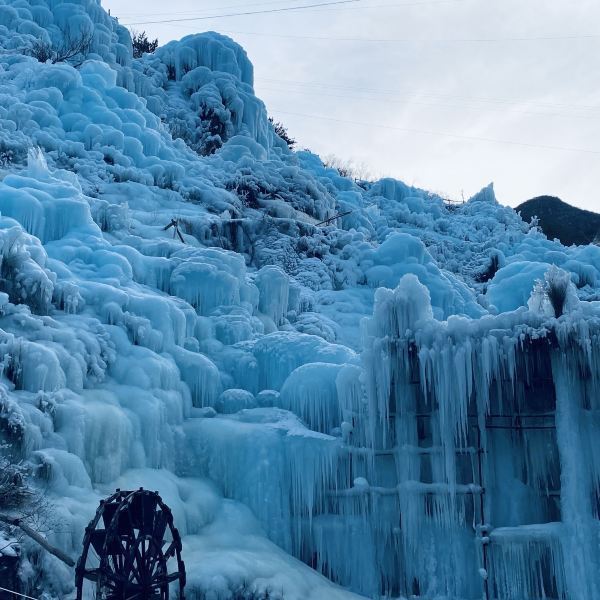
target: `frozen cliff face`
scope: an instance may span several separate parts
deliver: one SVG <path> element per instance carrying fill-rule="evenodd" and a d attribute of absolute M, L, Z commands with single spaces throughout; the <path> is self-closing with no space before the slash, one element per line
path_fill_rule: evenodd
<path fill-rule="evenodd" d="M 226 599 L 243 584 L 294 600 L 364 596 L 589 600 L 598 596 L 598 525 L 600 476 L 597 407 L 600 247 L 561 247 L 497 203 L 491 185 L 462 205 L 449 205 L 440 197 L 391 179 L 357 185 L 308 152 L 291 153 L 270 127 L 264 105 L 252 92 L 252 66 L 241 46 L 216 32 L 190 36 L 134 61 L 128 32 L 96 2 L 3 0 L 0 11 L 0 451 L 24 463 L 30 479 L 52 501 L 56 525 L 47 532 L 51 542 L 77 558 L 84 530 L 100 499 L 118 487 L 157 489 L 173 510 L 188 567 L 188 597 Z M 29 543 L 23 545 L 20 573 L 24 594 L 68 597 L 73 591 L 73 572 Z M 83 31 L 91 33 L 80 53 L 58 60 L 58 53 Z"/>

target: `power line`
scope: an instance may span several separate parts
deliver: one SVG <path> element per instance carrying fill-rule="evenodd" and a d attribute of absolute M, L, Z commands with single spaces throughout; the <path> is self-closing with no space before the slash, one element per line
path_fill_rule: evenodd
<path fill-rule="evenodd" d="M 600 39 L 600 34 L 582 34 L 535 36 L 515 36 L 491 38 L 378 38 L 321 36 L 239 31 L 229 31 L 224 33 L 239 35 L 246 35 L 290 39 L 303 39 L 329 41 L 373 43 L 488 43 L 577 40 L 593 40 Z M 336 0 L 305 5 L 214 15 L 193 16 L 182 18 L 123 23 L 128 26 L 175 23 L 182 23 L 194 21 L 233 17 L 294 11 L 333 6 L 345 5 L 358 3 L 364 0 Z M 392 4 L 350 7 L 363 9 L 382 8 L 390 8 L 461 2 L 466 0 L 424 0 L 420 2 L 408 2 L 396 4 Z M 274 2 L 263 2 L 254 5 L 257 6 L 270 4 Z M 190 14 L 188 11 L 178 14 Z M 155 13 L 159 15 L 168 13 Z M 228 5 L 232 7 L 239 5 Z"/>
<path fill-rule="evenodd" d="M 515 37 L 481 38 L 376 38 L 354 37 L 339 37 L 285 34 L 281 34 L 266 32 L 226 31 L 223 33 L 238 35 L 245 35 L 288 39 L 303 39 L 321 41 L 375 43 L 387 44 L 396 43 L 490 43 L 515 42 L 552 41 L 581 40 L 587 39 L 594 40 L 600 38 L 600 34 L 582 34 L 547 36 Z"/>
<path fill-rule="evenodd" d="M 472 136 L 439 131 L 410 128 L 363 122 L 353 121 L 319 115 L 313 115 L 282 110 L 272 109 L 273 111 L 278 113 L 315 119 L 374 128 L 399 131 L 436 136 L 441 136 L 473 141 L 481 141 L 491 143 L 503 144 L 543 149 L 557 151 L 562 151 L 577 152 L 589 154 L 600 155 L 600 150 L 595 150 L 529 143 L 507 140 L 502 140 L 477 136 Z"/>
<path fill-rule="evenodd" d="M 389 4 L 363 5 L 350 7 L 338 7 L 335 9 L 327 9 L 327 4 L 323 4 L 324 8 L 318 12 L 325 12 L 329 10 L 358 9 L 389 8 L 415 7 L 436 4 L 444 4 L 465 2 L 469 0 L 422 0 L 420 1 L 396 2 Z M 120 17 L 125 18 L 132 18 L 167 15 L 171 16 L 178 15 L 190 15 L 190 18 L 198 14 L 197 11 L 189 11 L 173 12 L 147 13 L 120 13 Z M 249 7 L 274 4 L 278 4 L 288 0 L 272 0 L 268 1 L 251 4 L 245 2 L 210 8 L 203 12 L 214 10 L 222 10 L 225 8 L 233 8 L 239 6 Z M 307 9 L 313 9 L 313 6 L 306 6 Z"/>
<path fill-rule="evenodd" d="M 312 90 L 306 90 L 298 89 L 296 90 L 288 90 L 292 92 L 311 96 L 337 98 L 345 99 L 349 98 L 359 100 L 372 101 L 398 105 L 404 105 L 409 106 L 414 105 L 452 109 L 483 111 L 489 110 L 506 114 L 506 110 L 497 106 L 477 106 L 461 104 L 450 104 L 439 102 L 423 102 L 413 97 L 402 100 L 364 96 L 360 96 L 345 94 L 344 95 L 319 92 Z M 569 114 L 527 110 L 509 107 L 508 112 L 513 113 L 534 115 L 548 117 L 554 117 L 571 118 L 587 120 L 596 120 L 600 119 L 600 115 Z M 287 90 L 276 87 L 269 87 L 268 85 L 260 87 L 269 91 L 282 92 Z"/>
<path fill-rule="evenodd" d="M 390 4 L 362 5 L 350 8 L 357 9 L 388 8 L 395 8 L 419 6 L 426 6 L 434 4 L 445 4 L 469 1 L 467 0 L 426 0 L 416 1 L 394 2 Z M 129 13 L 120 13 L 119 16 L 123 18 L 150 17 L 167 15 L 171 16 L 180 15 L 188 15 L 192 16 L 198 14 L 196 10 L 189 10 L 185 11 L 174 12 L 142 13 L 137 12 Z M 250 4 L 244 2 L 211 8 L 207 8 L 204 12 L 208 11 L 221 10 L 228 8 L 234 8 L 240 6 L 249 7 L 279 4 L 290 0 L 271 0 Z M 330 10 L 326 6 L 322 11 Z M 335 10 L 341 10 L 344 8 L 339 8 Z M 311 6 L 306 8 L 315 8 Z"/>
<path fill-rule="evenodd" d="M 423 97 L 440 98 L 462 100 L 485 103 L 502 104 L 514 104 L 520 102 L 527 102 L 527 100 L 514 100 L 498 98 L 482 97 L 473 97 L 465 95 L 454 95 L 438 93 L 424 92 L 411 92 L 407 93 L 400 90 L 373 88 L 352 86 L 315 81 L 285 80 L 266 77 L 261 77 L 259 81 L 271 82 L 284 85 L 290 85 L 300 87 L 313 87 L 319 90 L 325 88 L 329 88 L 338 91 L 344 91 L 349 90 L 396 97 L 403 95 L 410 95 L 414 97 Z M 537 106 L 541 107 L 556 108 L 567 108 L 584 111 L 593 110 L 600 110 L 600 105 L 574 105 L 563 103 L 538 102 Z"/>
<path fill-rule="evenodd" d="M 334 10 L 360 10 L 376 8 L 396 8 L 408 6 L 415 6 L 437 4 L 445 4 L 459 2 L 466 2 L 469 0 L 427 0 L 420 2 L 417 1 L 411 2 L 371 5 L 369 6 L 365 5 L 355 6 L 349 6 L 336 9 L 323 8 L 316 11 L 317 12 L 328 12 Z"/>
<path fill-rule="evenodd" d="M 213 8 L 207 8 L 201 12 L 217 11 L 215 10 L 222 11 L 223 9 L 236 8 L 241 6 L 246 9 L 260 6 L 289 3 L 289 0 L 266 0 L 261 2 L 255 2 L 251 3 L 245 2 L 238 2 L 234 4 L 220 5 Z M 161 12 L 153 13 L 142 13 L 138 12 L 124 13 L 119 13 L 120 18 L 133 18 L 152 17 L 165 16 L 163 15 L 174 16 L 187 15 L 191 16 L 198 15 L 198 9 L 193 10 Z"/>
<path fill-rule="evenodd" d="M 306 5 L 268 9 L 254 11 L 250 11 L 209 16 L 203 16 L 163 20 L 128 23 L 123 24 L 128 26 L 184 22 L 204 20 L 230 17 L 272 13 L 277 13 L 302 10 L 313 8 L 326 6 L 341 5 L 360 2 L 363 0 L 335 0 L 330 2 L 322 2 Z"/>
<path fill-rule="evenodd" d="M 470 0 L 427 0 L 422 2 L 409 2 L 386 4 L 381 4 L 366 6 L 367 5 L 353 6 L 347 6 L 336 9 L 324 7 L 325 8 L 316 9 L 315 12 L 322 13 L 330 12 L 334 10 L 343 11 L 361 10 L 377 8 L 397 8 L 409 6 L 415 6 L 435 4 L 445 4 L 459 2 L 467 2 Z"/>
<path fill-rule="evenodd" d="M 357 88 L 351 88 L 352 90 L 369 94 L 360 96 L 345 93 L 341 94 L 342 90 L 333 90 L 341 93 L 335 94 L 319 91 L 323 89 L 328 90 L 328 86 L 311 90 L 289 88 L 273 86 L 273 84 L 261 85 L 261 89 L 276 92 L 290 92 L 296 94 L 302 94 L 321 97 L 363 100 L 371 102 L 382 102 L 390 104 L 430 106 L 440 108 L 482 111 L 490 110 L 496 112 L 506 113 L 507 110 L 500 106 L 495 105 L 489 106 L 480 106 L 464 104 L 448 104 L 433 96 L 431 102 L 423 102 L 420 97 L 427 99 L 427 94 L 404 94 L 405 98 L 395 97 L 381 98 L 377 93 Z M 600 119 L 600 115 L 590 114 L 569 114 L 557 112 L 548 112 L 541 110 L 531 110 L 520 108 L 507 103 L 508 112 L 520 114 L 535 115 L 545 117 L 558 117 L 589 120 L 595 120 Z M 466 98 L 470 102 L 476 102 L 479 100 Z"/>

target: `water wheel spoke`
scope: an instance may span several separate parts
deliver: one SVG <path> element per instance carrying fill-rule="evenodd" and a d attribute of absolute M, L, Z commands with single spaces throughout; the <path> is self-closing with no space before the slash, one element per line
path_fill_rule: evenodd
<path fill-rule="evenodd" d="M 138 575 L 138 581 L 143 584 L 145 584 L 149 578 L 148 577 L 148 573 L 144 559 L 143 559 L 138 547 L 136 547 L 135 554 L 135 558 L 133 563 L 135 570 Z M 138 568 L 135 568 L 136 564 Z"/>
<path fill-rule="evenodd" d="M 144 588 L 132 594 L 128 591 L 129 594 L 126 598 L 126 600 L 147 600 L 147 599 L 152 591 L 159 588 L 158 584 L 156 585 L 144 586 Z"/>
<path fill-rule="evenodd" d="M 163 540 L 166 529 L 168 525 L 167 517 L 161 512 L 156 515 L 154 526 L 154 529 L 152 535 L 155 540 Z"/>
<path fill-rule="evenodd" d="M 174 557 L 177 551 L 177 545 L 174 540 L 173 543 L 172 541 L 164 554 L 165 558 L 168 559 Z"/>
<path fill-rule="evenodd" d="M 123 568 L 123 562 L 124 556 L 123 554 L 119 554 L 117 555 L 110 555 L 109 559 L 109 563 L 113 564 L 112 565 L 112 568 L 114 572 L 122 572 Z"/>
<path fill-rule="evenodd" d="M 161 580 L 163 581 L 158 581 L 154 582 L 149 585 L 148 585 L 146 589 L 151 590 L 158 589 L 158 588 L 163 586 L 168 585 L 169 582 L 165 579 Z"/>
<path fill-rule="evenodd" d="M 185 569 L 180 555 L 181 549 L 180 536 L 174 527 L 170 509 L 163 503 L 158 494 L 141 489 L 134 492 L 119 491 L 101 503 L 86 531 L 80 564 L 84 566 L 77 573 L 77 600 L 83 600 L 83 580 L 93 582 L 97 598 L 115 598 L 133 600 L 146 600 L 151 597 L 162 600 L 168 600 L 170 584 L 179 580 L 179 597 L 183 599 L 183 585 L 185 581 Z M 177 557 L 178 572 L 168 573 L 167 560 Z"/>
<path fill-rule="evenodd" d="M 165 576 L 165 580 L 167 583 L 171 583 L 180 579 L 181 575 L 179 572 L 175 572 Z"/>
<path fill-rule="evenodd" d="M 162 553 L 161 548 L 154 543 L 152 543 L 152 553 L 148 562 L 148 573 L 154 573 L 156 568 L 159 563 L 164 562 L 166 563 L 165 557 Z"/>
<path fill-rule="evenodd" d="M 85 576 L 88 581 L 95 582 L 97 581 L 99 574 L 99 570 L 97 569 L 91 569 L 87 571 Z"/>
<path fill-rule="evenodd" d="M 144 537 L 141 541 L 141 550 L 140 555 L 141 553 L 140 559 L 142 564 L 146 564 L 146 544 L 148 543 L 149 546 L 150 542 L 144 535 Z"/>
<path fill-rule="evenodd" d="M 107 590 L 107 589 L 113 592 L 117 590 L 117 588 L 121 586 L 109 580 L 106 580 L 102 582 L 102 588 L 103 590 Z"/>
<path fill-rule="evenodd" d="M 143 577 L 140 565 L 138 565 L 136 561 L 136 557 L 137 551 L 135 547 L 130 550 L 125 566 L 124 570 L 128 575 L 128 580 L 133 583 L 135 579 L 139 583 L 143 583 L 142 579 Z"/>
<path fill-rule="evenodd" d="M 109 571 L 102 571 L 102 581 L 106 580 L 108 582 L 114 582 L 120 585 L 128 583 L 128 576 L 121 572 Z"/>
<path fill-rule="evenodd" d="M 132 583 L 136 580 L 141 583 L 142 576 L 138 566 L 136 566 L 136 556 L 138 549 L 139 537 L 136 537 L 131 515 L 130 510 L 123 510 L 122 515 L 119 519 L 120 526 L 131 532 L 129 536 L 123 537 L 125 559 L 124 557 L 123 571 L 127 574 L 128 580 Z"/>
<path fill-rule="evenodd" d="M 154 573 L 156 566 L 163 558 L 160 546 L 156 544 L 156 540 L 152 539 L 148 539 L 148 547 L 145 554 L 145 561 L 147 572 L 151 574 Z"/>

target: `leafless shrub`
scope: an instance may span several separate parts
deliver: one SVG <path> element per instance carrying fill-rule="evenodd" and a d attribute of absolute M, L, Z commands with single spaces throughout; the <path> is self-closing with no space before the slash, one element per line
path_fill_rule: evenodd
<path fill-rule="evenodd" d="M 0 460 L 0 511 L 6 511 L 20 509 L 26 505 L 32 499 L 33 493 L 30 488 L 26 483 L 27 470 L 22 463 L 13 463 L 8 458 L 2 457 Z"/>
<path fill-rule="evenodd" d="M 555 317 L 558 318 L 564 313 L 570 281 L 570 276 L 568 272 L 553 266 L 548 272 L 545 277 L 546 283 L 546 293 L 555 313 Z"/>
<path fill-rule="evenodd" d="M 26 536 L 34 541 L 42 548 L 70 566 L 74 566 L 74 561 L 60 549 L 53 546 L 48 542 L 47 534 L 52 531 L 57 531 L 57 525 L 53 516 L 55 512 L 54 508 L 43 492 L 31 484 L 33 466 L 17 463 L 5 456 L 0 458 L 0 530 L 7 541 L 6 546 L 19 546 Z M 1 446 L 0 451 L 6 450 L 6 446 Z"/>
<path fill-rule="evenodd" d="M 344 160 L 332 154 L 323 157 L 323 164 L 328 168 L 336 169 L 341 176 L 354 179 L 356 182 L 365 181 L 373 181 L 374 178 L 368 166 L 362 162 L 358 163 L 352 160 Z"/>
<path fill-rule="evenodd" d="M 49 61 L 53 64 L 64 62 L 74 63 L 73 66 L 79 66 L 83 61 L 91 49 L 93 41 L 93 30 L 84 30 L 75 35 L 68 33 L 64 33 L 62 37 L 62 42 L 56 46 L 48 42 L 41 40 L 37 40 L 28 50 L 29 55 L 44 63 Z"/>
<path fill-rule="evenodd" d="M 54 57 L 54 52 L 50 43 L 42 40 L 36 40 L 32 45 L 29 50 L 29 54 L 40 62 L 45 63 L 52 60 Z"/>

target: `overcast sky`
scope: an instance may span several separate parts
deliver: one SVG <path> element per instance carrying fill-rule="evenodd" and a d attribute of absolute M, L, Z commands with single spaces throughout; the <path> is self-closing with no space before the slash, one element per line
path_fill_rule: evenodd
<path fill-rule="evenodd" d="M 284 122 L 301 147 L 306 147 L 323 156 L 331 154 L 366 165 L 373 175 L 388 175 L 457 199 L 468 197 L 493 180 L 499 201 L 515 206 L 525 199 L 542 194 L 556 195 L 573 204 L 600 212 L 600 2 L 596 0 L 359 0 L 322 8 L 170 23 L 139 24 L 134 27 L 158 38 L 161 44 L 200 31 L 213 30 L 226 33 L 243 45 L 255 67 L 255 89 L 275 119 Z M 209 16 L 312 4 L 334 0 L 210 0 L 102 0 L 122 24 Z"/>

